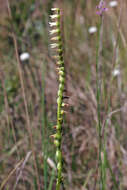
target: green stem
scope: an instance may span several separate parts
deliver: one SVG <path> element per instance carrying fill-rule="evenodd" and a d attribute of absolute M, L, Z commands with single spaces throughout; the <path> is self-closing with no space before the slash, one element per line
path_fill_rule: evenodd
<path fill-rule="evenodd" d="M 42 72 L 42 95 L 41 99 L 42 111 L 42 129 L 41 127 L 42 131 L 42 148 L 44 155 L 44 169 L 43 167 L 44 173 L 44 190 L 47 190 L 47 182 L 48 178 L 47 165 L 47 141 L 46 132 L 47 134 L 46 130 L 47 122 L 46 116 L 46 112 L 45 97 L 45 79 L 46 67 L 46 63 L 44 59 L 43 63 L 44 61 Z"/>
<path fill-rule="evenodd" d="M 96 96 L 97 102 L 97 109 L 98 125 L 97 123 L 98 127 L 98 131 L 99 145 L 99 164 L 100 178 L 99 182 L 100 186 L 100 190 L 103 189 L 103 164 L 102 155 L 101 155 L 103 151 L 103 147 L 101 133 L 102 129 L 101 120 L 101 107 L 100 109 L 101 101 L 101 71 L 100 66 L 101 68 L 100 57 L 101 45 L 102 41 L 101 37 L 102 23 L 102 17 L 101 15 L 100 20 L 98 28 L 98 40 L 96 50 L 97 54 L 96 52 L 96 84 L 97 92 Z"/>

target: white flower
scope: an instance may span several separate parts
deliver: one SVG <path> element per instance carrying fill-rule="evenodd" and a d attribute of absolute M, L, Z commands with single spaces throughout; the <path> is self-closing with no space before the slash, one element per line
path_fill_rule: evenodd
<path fill-rule="evenodd" d="M 59 36 L 54 36 L 56 37 L 52 37 L 51 40 L 58 41 L 58 40 L 61 41 L 61 37 Z"/>
<path fill-rule="evenodd" d="M 30 57 L 29 53 L 27 52 L 25 52 L 20 55 L 20 59 L 21 61 L 25 61 L 29 59 Z"/>
<path fill-rule="evenodd" d="M 60 32 L 60 30 L 58 29 L 53 29 L 55 30 L 51 30 L 50 33 L 52 35 Z"/>
<path fill-rule="evenodd" d="M 97 32 L 97 28 L 95 26 L 91 26 L 88 30 L 90 34 L 94 34 L 93 33 Z"/>
<path fill-rule="evenodd" d="M 52 11 L 59 11 L 59 8 L 51 8 Z"/>
<path fill-rule="evenodd" d="M 60 44 L 54 43 L 52 45 L 51 43 L 51 48 L 57 48 L 59 45 Z"/>
<path fill-rule="evenodd" d="M 52 19 L 56 19 L 60 17 L 60 15 L 58 14 L 54 14 L 56 15 L 50 15 L 51 20 Z"/>
<path fill-rule="evenodd" d="M 58 26 L 58 22 L 49 22 L 50 27 L 57 26 Z"/>
<path fill-rule="evenodd" d="M 120 70 L 118 69 L 114 69 L 112 73 L 112 74 L 114 77 L 120 75 Z"/>
<path fill-rule="evenodd" d="M 109 4 L 110 7 L 116 7 L 118 4 L 118 2 L 114 0 L 115 1 L 110 1 Z"/>

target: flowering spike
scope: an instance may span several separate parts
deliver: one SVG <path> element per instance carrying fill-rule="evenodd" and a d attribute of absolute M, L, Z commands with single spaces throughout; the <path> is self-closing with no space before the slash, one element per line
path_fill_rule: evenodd
<path fill-rule="evenodd" d="M 63 114 L 67 112 L 63 110 L 63 107 L 67 105 L 63 103 L 63 100 L 64 96 L 63 96 L 65 88 L 65 72 L 63 54 L 62 41 L 61 37 L 60 22 L 60 12 L 59 8 L 53 8 L 50 10 L 54 11 L 54 15 L 53 13 L 50 17 L 52 21 L 53 22 L 49 22 L 50 27 L 52 28 L 50 32 L 51 36 L 52 35 L 54 36 L 50 38 L 52 39 L 50 40 L 55 41 L 55 42 L 51 44 L 51 48 L 55 49 L 56 54 L 54 57 L 56 61 L 58 73 L 59 81 L 58 95 L 57 102 L 57 124 L 55 128 L 56 128 L 56 134 L 52 135 L 52 136 L 54 139 L 54 143 L 56 146 L 56 152 L 57 170 L 57 177 L 56 190 L 60 190 L 60 188 L 62 177 L 62 153 L 61 146 L 62 132 Z"/>
<path fill-rule="evenodd" d="M 101 16 L 102 16 L 103 12 L 107 11 L 108 9 L 105 5 L 105 1 L 103 0 L 101 0 L 98 6 L 95 7 L 99 10 L 95 13 L 97 14 Z"/>

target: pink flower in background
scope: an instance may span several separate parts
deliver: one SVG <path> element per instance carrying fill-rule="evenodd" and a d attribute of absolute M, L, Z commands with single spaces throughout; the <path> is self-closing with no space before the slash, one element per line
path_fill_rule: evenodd
<path fill-rule="evenodd" d="M 98 10 L 96 13 L 101 16 L 102 16 L 103 12 L 107 11 L 108 9 L 105 5 L 105 1 L 101 0 L 98 6 L 96 7 Z"/>

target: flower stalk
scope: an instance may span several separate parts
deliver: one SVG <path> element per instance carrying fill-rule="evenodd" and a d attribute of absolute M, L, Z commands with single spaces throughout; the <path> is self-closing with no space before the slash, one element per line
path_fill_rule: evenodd
<path fill-rule="evenodd" d="M 65 71 L 63 55 L 62 40 L 61 36 L 60 21 L 60 9 L 58 8 L 57 8 L 50 9 L 54 12 L 53 13 L 50 17 L 51 18 L 51 22 L 49 24 L 51 28 L 50 34 L 51 36 L 51 40 L 53 43 L 51 44 L 51 48 L 55 50 L 56 53 L 54 57 L 56 61 L 59 80 L 58 96 L 57 101 L 57 125 L 55 126 L 56 132 L 52 137 L 54 138 L 54 143 L 56 147 L 56 153 L 57 171 L 57 175 L 56 190 L 60 190 L 60 187 L 62 183 L 62 153 L 61 146 L 62 134 L 62 130 L 63 116 L 65 112 L 64 107 L 65 107 L 69 104 L 67 104 L 63 102 L 64 98 L 63 94 L 65 90 Z"/>

